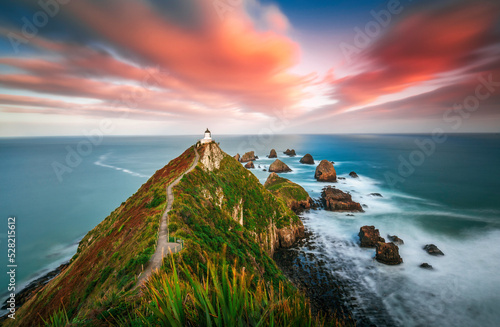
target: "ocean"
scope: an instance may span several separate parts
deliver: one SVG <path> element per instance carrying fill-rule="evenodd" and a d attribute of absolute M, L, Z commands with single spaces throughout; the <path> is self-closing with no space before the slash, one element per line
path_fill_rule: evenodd
<path fill-rule="evenodd" d="M 264 183 L 269 173 L 265 171 L 273 160 L 265 157 L 273 147 L 277 150 L 279 158 L 291 167 L 293 172 L 280 174 L 303 186 L 313 198 L 319 198 L 323 186 L 331 184 L 317 182 L 314 178 L 315 166 L 301 165 L 298 159 L 309 152 L 318 164 L 323 158 L 334 162 L 338 176 L 346 178 L 332 185 L 351 194 L 354 200 L 366 205 L 364 213 L 346 214 L 314 209 L 302 214 L 306 228 L 314 234 L 315 254 L 327 260 L 335 277 L 347 281 L 361 311 L 369 312 L 374 302 L 399 326 L 451 326 L 500 325 L 500 245 L 500 170 L 500 134 L 454 134 L 439 138 L 426 135 L 275 135 L 236 136 L 213 134 L 214 138 L 229 155 L 254 150 L 259 157 L 252 172 Z M 18 289 L 72 257 L 81 238 L 131 195 L 157 170 L 179 155 L 202 136 L 159 136 L 155 137 L 105 137 L 101 140 L 72 137 L 25 138 L 0 139 L 0 211 L 2 218 L 0 238 L 5 268 L 7 263 L 7 217 L 16 217 L 16 285 Z M 373 225 L 380 230 L 382 238 L 395 234 L 406 242 L 399 248 L 404 263 L 398 266 L 387 266 L 374 261 L 374 249 L 363 249 L 358 246 L 358 231 L 362 225 Z M 441 257 L 430 256 L 421 248 L 428 243 L 436 244 L 446 255 Z M 5 272 L 0 277 L 0 293 L 5 300 L 9 280 Z M 288 157 L 282 153 L 288 148 L 295 149 L 297 157 Z M 425 261 L 435 268 L 427 271 L 418 266 Z M 353 170 L 360 177 L 355 179 L 347 175 Z M 383 197 L 370 195 L 379 192 Z"/>

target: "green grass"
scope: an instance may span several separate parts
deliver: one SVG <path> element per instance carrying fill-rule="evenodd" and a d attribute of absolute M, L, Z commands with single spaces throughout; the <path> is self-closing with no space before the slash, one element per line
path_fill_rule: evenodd
<path fill-rule="evenodd" d="M 317 326 L 324 326 L 328 321 L 324 316 L 313 316 L 308 301 L 298 292 L 287 292 L 282 282 L 276 292 L 273 287 L 269 287 L 263 279 L 258 278 L 256 283 L 253 275 L 249 274 L 245 269 L 234 269 L 223 260 L 220 265 L 208 260 L 206 275 L 201 278 L 196 274 L 185 264 L 181 265 L 179 274 L 174 262 L 171 274 L 162 273 L 154 276 L 147 285 L 143 307 L 138 314 L 145 325 L 170 326 Z"/>

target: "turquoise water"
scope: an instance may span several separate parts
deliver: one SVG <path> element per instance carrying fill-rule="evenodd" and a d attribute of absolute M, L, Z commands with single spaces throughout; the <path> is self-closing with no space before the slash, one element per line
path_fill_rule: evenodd
<path fill-rule="evenodd" d="M 310 152 L 318 164 L 322 158 L 334 161 L 338 175 L 347 178 L 336 183 L 337 187 L 352 194 L 354 200 L 367 205 L 366 212 L 353 217 L 321 210 L 305 213 L 305 225 L 316 234 L 321 254 L 335 263 L 332 268 L 339 277 L 352 281 L 353 293 L 361 299 L 377 298 L 398 325 L 464 326 L 471 325 L 499 325 L 500 317 L 497 307 L 500 302 L 500 247 L 496 246 L 500 238 L 500 204 L 498 191 L 500 184 L 500 135 L 449 135 L 443 143 L 434 143 L 435 151 L 422 151 L 416 143 L 429 143 L 430 135 L 364 135 L 214 136 L 224 151 L 231 155 L 253 149 L 259 157 L 254 173 L 263 183 L 269 174 L 261 170 L 273 161 L 265 157 L 272 147 L 276 149 L 280 158 L 293 169 L 286 177 L 302 185 L 314 197 L 318 197 L 324 184 L 316 182 L 313 177 L 315 167 L 297 163 L 301 156 Z M 15 216 L 17 220 L 17 284 L 21 286 L 71 257 L 80 239 L 122 202 L 135 192 L 154 172 L 179 155 L 199 137 L 193 136 L 163 137 L 106 137 L 101 144 L 93 145 L 81 138 L 0 139 L 0 213 L 4 222 L 0 227 L 1 252 L 6 254 L 7 217 Z M 384 237 L 389 233 L 399 235 L 406 243 L 399 249 L 405 263 L 397 267 L 384 266 L 373 261 L 373 250 L 361 249 L 356 245 L 358 228 L 367 224 L 376 226 Z M 428 243 L 435 243 L 447 255 L 438 258 L 427 255 L 420 247 Z M 57 177 L 53 164 L 67 166 L 69 170 Z M 0 273 L 0 294 L 6 292 L 7 277 Z M 290 158 L 281 154 L 287 148 L 295 148 L 298 157 Z M 426 261 L 436 268 L 432 271 L 422 270 L 417 265 Z M 351 171 L 356 171 L 360 179 L 352 179 L 347 175 Z M 67 155 L 80 149 L 80 159 Z M 368 196 L 373 192 L 381 193 L 383 198 Z M 405 167 L 401 170 L 403 160 L 409 162 Z"/>

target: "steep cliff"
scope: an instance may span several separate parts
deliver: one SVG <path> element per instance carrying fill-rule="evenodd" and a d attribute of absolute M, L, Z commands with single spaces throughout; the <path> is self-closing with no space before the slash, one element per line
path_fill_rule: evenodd
<path fill-rule="evenodd" d="M 290 292 L 293 288 L 272 260 L 272 254 L 277 247 L 290 245 L 303 234 L 303 226 L 299 218 L 287 207 L 286 203 L 265 189 L 255 176 L 233 158 L 222 151 L 216 143 L 210 143 L 197 148 L 200 158 L 195 169 L 186 174 L 173 189 L 174 197 L 168 225 L 170 235 L 184 240 L 184 249 L 173 256 L 175 263 L 190 267 L 193 271 L 202 275 L 206 272 L 207 261 L 216 263 L 224 260 L 272 285 L 284 284 L 283 292 Z M 65 311 L 70 321 L 83 322 L 82 326 L 108 325 L 116 322 L 115 318 L 128 314 L 141 306 L 143 294 L 133 287 L 155 249 L 160 219 L 166 206 L 166 187 L 189 168 L 195 158 L 195 148 L 191 147 L 180 156 L 158 171 L 132 196 L 83 238 L 69 266 L 22 307 L 18 310 L 16 322 L 8 321 L 13 326 L 37 326 L 61 310 Z M 169 272 L 171 268 L 164 262 L 162 270 Z"/>

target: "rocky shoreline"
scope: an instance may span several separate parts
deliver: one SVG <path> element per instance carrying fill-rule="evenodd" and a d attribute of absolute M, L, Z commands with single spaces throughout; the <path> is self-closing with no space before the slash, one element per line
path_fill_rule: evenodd
<path fill-rule="evenodd" d="M 359 326 L 395 326 L 396 324 L 385 310 L 380 299 L 369 299 L 370 303 L 369 307 L 365 307 L 354 291 L 350 281 L 341 277 L 342 273 L 334 276 L 334 272 L 342 269 L 339 263 L 331 263 L 321 252 L 315 241 L 316 236 L 306 229 L 304 238 L 297 241 L 291 247 L 278 249 L 274 254 L 273 259 L 288 279 L 298 288 L 304 292 L 309 299 L 315 313 L 322 311 L 330 316 L 345 319 L 346 325 Z"/>

